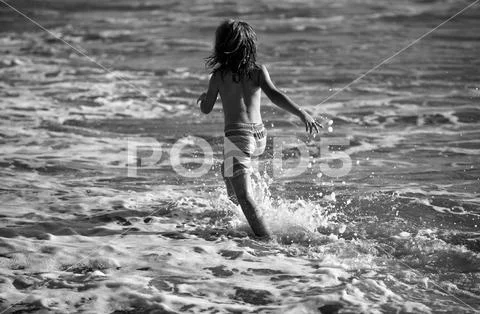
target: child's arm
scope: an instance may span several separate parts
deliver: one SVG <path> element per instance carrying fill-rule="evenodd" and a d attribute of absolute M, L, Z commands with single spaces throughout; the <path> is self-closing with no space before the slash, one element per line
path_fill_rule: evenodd
<path fill-rule="evenodd" d="M 203 113 L 207 114 L 211 112 L 218 96 L 218 77 L 217 72 L 213 73 L 209 81 L 209 84 L 207 92 L 202 93 L 197 100 L 197 105 L 199 101 L 200 103 L 200 108 Z"/>
<path fill-rule="evenodd" d="M 297 105 L 274 85 L 266 68 L 263 64 L 261 67 L 260 80 L 260 86 L 267 96 L 274 104 L 287 111 L 297 116 L 304 122 L 306 127 L 306 131 L 312 133 L 315 129 L 317 133 L 319 132 L 318 127 L 323 128 L 323 126 L 319 123 L 306 112 Z"/>

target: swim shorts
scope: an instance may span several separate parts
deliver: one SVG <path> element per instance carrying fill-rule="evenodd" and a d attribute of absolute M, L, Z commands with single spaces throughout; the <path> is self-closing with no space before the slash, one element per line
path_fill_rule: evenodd
<path fill-rule="evenodd" d="M 233 123 L 235 124 L 230 124 L 225 127 L 224 150 L 224 161 L 222 164 L 222 173 L 223 177 L 234 177 L 244 173 L 249 173 L 252 169 L 252 163 L 250 158 L 260 156 L 265 151 L 266 143 L 266 130 L 263 123 Z"/>

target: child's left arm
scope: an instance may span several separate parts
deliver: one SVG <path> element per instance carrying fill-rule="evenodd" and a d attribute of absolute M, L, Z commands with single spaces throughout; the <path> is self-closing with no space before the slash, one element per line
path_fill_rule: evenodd
<path fill-rule="evenodd" d="M 217 72 L 213 73 L 209 81 L 209 84 L 207 92 L 202 93 L 197 100 L 197 105 L 199 101 L 200 103 L 200 108 L 203 113 L 207 114 L 211 112 L 218 96 L 218 77 Z"/>

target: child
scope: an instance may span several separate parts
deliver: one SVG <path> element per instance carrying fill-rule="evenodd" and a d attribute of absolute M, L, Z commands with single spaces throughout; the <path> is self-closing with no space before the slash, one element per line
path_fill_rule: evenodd
<path fill-rule="evenodd" d="M 310 133 L 322 126 L 278 89 L 274 85 L 265 66 L 256 64 L 256 34 L 250 25 L 243 21 L 228 19 L 217 27 L 214 51 L 211 56 L 206 59 L 206 66 L 212 69 L 212 73 L 207 92 L 201 94 L 197 101 L 203 113 L 208 114 L 212 109 L 219 93 L 222 101 L 225 124 L 224 164 L 222 162 L 222 174 L 224 178 L 230 200 L 240 205 L 255 235 L 267 238 L 271 237 L 269 231 L 261 216 L 259 216 L 257 206 L 252 196 L 249 173 L 251 157 L 260 155 L 264 152 L 266 143 L 266 131 L 262 122 L 260 111 L 261 89 L 273 103 L 283 109 L 299 117 L 303 122 Z M 232 147 L 241 150 L 240 154 L 232 154 Z"/>

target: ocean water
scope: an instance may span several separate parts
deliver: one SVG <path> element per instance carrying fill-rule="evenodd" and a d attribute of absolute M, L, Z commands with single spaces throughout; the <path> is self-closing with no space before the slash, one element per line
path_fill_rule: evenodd
<path fill-rule="evenodd" d="M 474 5 L 406 49 L 413 42 L 473 2 L 441 0 L 210 1 L 16 0 L 6 2 L 40 25 L 33 23 L 4 3 L 0 3 L 0 173 L 0 313 L 408 313 L 477 313 L 480 309 L 480 4 Z M 300 105 L 322 120 L 326 127 L 318 136 L 308 136 L 298 121 L 262 98 L 262 113 L 269 135 L 267 153 L 260 158 L 259 171 L 254 173 L 255 196 L 276 238 L 266 243 L 253 238 L 240 209 L 228 201 L 221 177 L 223 115 L 219 102 L 209 116 L 201 114 L 194 101 L 206 87 L 208 76 L 202 61 L 210 53 L 216 25 L 226 17 L 241 17 L 257 29 L 259 61 L 267 66 L 275 83 Z M 286 138 L 306 145 L 308 167 L 300 176 L 280 177 L 272 171 L 273 143 L 276 138 Z M 185 143 L 181 156 L 182 165 L 194 172 L 208 155 L 194 141 L 199 137 L 212 147 L 212 168 L 200 177 L 184 177 L 174 170 L 170 161 L 174 144 Z M 300 161 L 298 150 L 283 151 L 284 167 L 295 167 Z M 328 172 L 349 165 L 351 169 L 337 178 Z M 330 139 L 335 145 L 326 148 L 322 143 Z M 327 129 L 330 118 L 333 122 L 331 133 Z M 372 72 L 349 84 L 374 67 Z M 334 157 L 344 156 L 345 164 Z"/>

